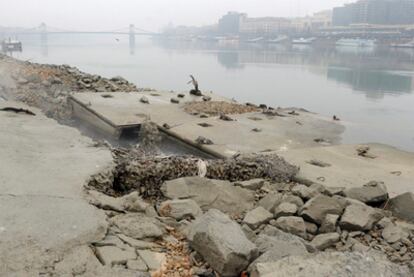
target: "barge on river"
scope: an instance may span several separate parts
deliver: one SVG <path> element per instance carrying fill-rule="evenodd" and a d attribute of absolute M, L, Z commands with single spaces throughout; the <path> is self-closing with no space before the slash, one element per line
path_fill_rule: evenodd
<path fill-rule="evenodd" d="M 4 40 L 2 43 L 2 50 L 3 52 L 7 52 L 22 51 L 22 43 L 19 41 L 10 39 L 8 40 Z"/>

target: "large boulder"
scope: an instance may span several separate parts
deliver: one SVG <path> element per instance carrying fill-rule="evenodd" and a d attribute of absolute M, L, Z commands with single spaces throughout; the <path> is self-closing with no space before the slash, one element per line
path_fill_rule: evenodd
<path fill-rule="evenodd" d="M 258 251 L 256 246 L 247 239 L 240 226 L 235 222 L 231 220 L 228 216 L 217 210 L 212 209 L 194 221 L 190 228 L 188 236 L 190 246 L 198 252 L 221 276 L 236 276 L 248 266 L 250 262 L 257 256 Z"/>
<path fill-rule="evenodd" d="M 207 211 L 210 209 L 217 209 L 227 214 L 238 215 L 246 211 L 251 210 L 254 206 L 255 196 L 253 191 L 234 186 L 228 181 L 215 180 L 198 177 L 186 177 L 166 182 L 162 185 L 161 190 L 163 192 L 164 196 L 170 199 L 184 199 L 188 198 L 193 200 L 200 206 L 203 211 Z"/>
<path fill-rule="evenodd" d="M 193 219 L 201 215 L 202 213 L 201 209 L 195 201 L 191 199 L 176 199 L 172 200 L 164 201 L 159 207 L 158 211 L 161 216 L 167 217 L 171 217 L 177 220 L 181 220 L 187 218 Z"/>
<path fill-rule="evenodd" d="M 344 195 L 349 198 L 355 199 L 368 204 L 374 204 L 383 202 L 387 200 L 388 198 L 388 194 L 386 186 L 382 183 L 373 181 L 368 183 L 361 187 L 357 187 L 348 189 L 344 191 Z"/>
<path fill-rule="evenodd" d="M 302 208 L 299 214 L 308 221 L 313 222 L 319 225 L 321 225 L 325 218 L 327 214 L 341 215 L 345 207 L 344 202 L 337 201 L 336 199 L 323 195 L 318 195 L 307 202 Z"/>
<path fill-rule="evenodd" d="M 412 272 L 406 267 L 391 263 L 384 256 L 376 255 L 371 253 L 349 252 L 323 252 L 316 255 L 308 256 L 290 256 L 275 262 L 267 263 L 261 263 L 257 264 L 257 272 L 253 273 L 250 277 L 265 277 L 284 276 L 307 277 L 333 276 L 338 277 L 363 276 L 366 277 L 391 276 L 395 277 L 412 276 Z"/>
<path fill-rule="evenodd" d="M 352 231 L 366 231 L 371 230 L 374 224 L 383 218 L 383 214 L 375 209 L 365 205 L 361 204 L 352 204 L 347 206 L 343 215 L 339 223 L 340 227 L 345 230 Z"/>
<path fill-rule="evenodd" d="M 402 219 L 412 222 L 414 222 L 414 212 L 413 214 L 414 206 L 414 193 L 410 192 L 408 192 L 391 199 L 389 204 L 389 208 L 393 213 L 393 215 Z"/>

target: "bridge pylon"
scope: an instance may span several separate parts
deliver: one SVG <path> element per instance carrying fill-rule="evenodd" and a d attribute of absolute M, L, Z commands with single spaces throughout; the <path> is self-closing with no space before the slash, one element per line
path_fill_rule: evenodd
<path fill-rule="evenodd" d="M 129 41 L 130 53 L 132 56 L 135 52 L 135 26 L 134 24 L 130 24 L 129 27 Z"/>

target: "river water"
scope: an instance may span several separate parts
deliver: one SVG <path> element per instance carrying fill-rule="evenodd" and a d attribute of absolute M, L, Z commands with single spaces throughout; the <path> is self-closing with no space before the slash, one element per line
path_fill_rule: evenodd
<path fill-rule="evenodd" d="M 211 43 L 192 41 L 162 41 L 145 38 L 137 38 L 135 43 L 130 43 L 127 36 L 101 35 L 49 35 L 47 39 L 36 36 L 20 37 L 24 48 L 23 52 L 12 54 L 17 58 L 41 63 L 68 64 L 75 66 L 84 71 L 109 77 L 120 75 L 142 87 L 149 87 L 162 90 L 189 90 L 189 74 L 195 75 L 199 82 L 202 90 L 210 91 L 244 102 L 264 103 L 276 107 L 301 107 L 331 117 L 336 114 L 347 127 L 343 139 L 343 143 L 357 143 L 376 142 L 389 144 L 405 150 L 414 151 L 414 49 L 389 49 L 380 47 L 360 49 L 350 47 L 320 46 L 293 46 L 248 44 L 244 45 Z"/>

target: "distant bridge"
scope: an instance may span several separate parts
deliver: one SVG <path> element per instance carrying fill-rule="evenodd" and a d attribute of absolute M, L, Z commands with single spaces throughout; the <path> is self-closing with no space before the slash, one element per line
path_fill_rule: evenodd
<path fill-rule="evenodd" d="M 114 30 L 104 31 L 85 31 L 65 30 L 48 26 L 44 22 L 40 26 L 28 29 L 18 31 L 2 32 L 11 35 L 28 35 L 37 34 L 45 36 L 49 35 L 62 34 L 110 34 L 119 35 L 142 36 L 157 36 L 162 35 L 159 33 L 145 30 L 140 28 L 136 28 L 134 24 L 130 24 L 129 27 Z"/>

